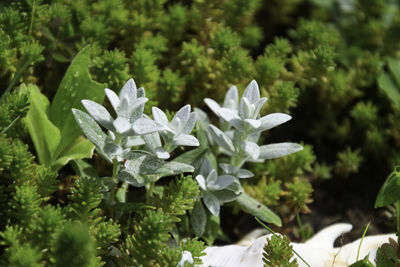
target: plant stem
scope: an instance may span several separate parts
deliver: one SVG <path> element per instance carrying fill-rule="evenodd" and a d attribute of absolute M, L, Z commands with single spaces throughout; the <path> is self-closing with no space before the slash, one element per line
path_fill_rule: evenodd
<path fill-rule="evenodd" d="M 111 188 L 109 197 L 108 202 L 110 206 L 110 212 L 111 218 L 114 218 L 114 209 L 113 204 L 115 196 L 115 193 L 117 186 L 115 185 Z M 116 158 L 114 158 L 113 161 L 113 165 L 112 178 L 114 182 L 117 178 L 118 168 L 118 162 Z"/>
<path fill-rule="evenodd" d="M 396 214 L 397 230 L 396 228 L 397 234 L 396 232 L 397 238 L 397 242 L 399 245 L 400 239 L 400 200 L 398 200 L 395 202 L 396 210 Z M 397 253 L 398 257 L 400 254 L 400 246 L 398 246 Z"/>
<path fill-rule="evenodd" d="M 154 189 L 155 183 L 156 182 L 151 182 L 145 185 L 146 189 L 146 196 L 145 194 L 146 203 L 149 203 L 151 198 L 153 189 Z"/>

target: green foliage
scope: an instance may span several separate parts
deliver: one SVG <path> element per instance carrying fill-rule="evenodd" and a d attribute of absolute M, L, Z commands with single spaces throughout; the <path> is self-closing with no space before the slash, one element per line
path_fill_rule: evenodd
<path fill-rule="evenodd" d="M 273 234 L 266 244 L 264 245 L 263 260 L 265 267 L 273 267 L 284 266 L 293 267 L 298 266 L 296 259 L 289 261 L 294 256 L 290 242 L 289 238 L 286 236 L 280 236 Z"/>

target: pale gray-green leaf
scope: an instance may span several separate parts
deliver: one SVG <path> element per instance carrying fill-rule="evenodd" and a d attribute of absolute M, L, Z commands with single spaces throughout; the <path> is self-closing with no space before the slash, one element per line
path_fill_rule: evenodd
<path fill-rule="evenodd" d="M 242 98 L 246 98 L 250 101 L 249 102 L 253 104 L 257 102 L 260 98 L 260 94 L 258 85 L 256 81 L 254 80 L 252 80 L 245 90 L 242 96 Z"/>
<path fill-rule="evenodd" d="M 189 120 L 190 112 L 191 108 L 189 104 L 187 105 L 186 105 L 179 110 L 178 111 L 175 115 L 171 121 L 171 125 L 179 132 L 181 132 L 188 121 Z"/>
<path fill-rule="evenodd" d="M 209 98 L 205 98 L 204 101 L 209 108 L 218 116 L 220 116 L 219 113 L 219 109 L 221 108 L 219 104 L 215 101 L 214 100 Z"/>
<path fill-rule="evenodd" d="M 220 211 L 220 203 L 217 197 L 210 193 L 206 192 L 205 192 L 203 196 L 203 199 L 204 203 L 208 209 L 214 216 L 218 216 Z"/>
<path fill-rule="evenodd" d="M 173 143 L 177 146 L 198 146 L 200 145 L 199 142 L 196 137 L 195 137 L 191 135 L 185 134 L 181 134 L 179 135 L 174 137 L 173 139 Z"/>
<path fill-rule="evenodd" d="M 101 105 L 93 101 L 89 100 L 82 100 L 81 102 L 91 116 L 101 125 L 109 130 L 113 131 L 114 129 L 113 123 L 113 119 L 107 110 Z"/>
<path fill-rule="evenodd" d="M 191 213 L 190 218 L 191 224 L 194 232 L 197 237 L 201 237 L 203 234 L 205 230 L 206 222 L 206 214 L 202 204 L 201 201 L 197 201 L 196 203 L 195 201 L 194 207 Z"/>
<path fill-rule="evenodd" d="M 190 134 L 192 131 L 194 127 L 196 122 L 196 118 L 197 116 L 195 112 L 191 112 L 188 120 L 186 124 L 187 125 L 184 125 L 182 132 L 184 134 Z"/>
<path fill-rule="evenodd" d="M 256 143 L 248 141 L 244 141 L 241 143 L 241 147 L 244 152 L 254 160 L 258 158 L 260 154 L 260 148 Z"/>
<path fill-rule="evenodd" d="M 263 131 L 268 130 L 279 125 L 284 123 L 288 121 L 292 118 L 291 116 L 283 113 L 273 113 L 262 117 L 258 120 L 261 121 L 261 125 L 258 129 L 258 131 Z"/>
<path fill-rule="evenodd" d="M 137 90 L 136 85 L 133 79 L 132 78 L 128 80 L 121 90 L 119 98 L 122 102 L 122 99 L 127 97 L 129 103 L 132 104 L 133 102 L 136 98 L 137 94 Z"/>
<path fill-rule="evenodd" d="M 113 121 L 113 125 L 115 129 L 118 133 L 123 134 L 127 133 L 132 130 L 132 127 L 129 121 L 124 117 L 118 117 Z"/>
<path fill-rule="evenodd" d="M 278 143 L 274 144 L 264 145 L 260 147 L 260 152 L 259 159 L 272 159 L 277 158 L 291 154 L 299 151 L 303 149 L 304 148 L 300 145 L 295 143 L 284 142 L 286 143 Z"/>
<path fill-rule="evenodd" d="M 143 135 L 148 134 L 159 131 L 160 129 L 160 127 L 152 120 L 148 118 L 144 117 L 142 117 L 134 122 L 133 125 L 133 130 L 138 134 Z"/>
<path fill-rule="evenodd" d="M 105 89 L 105 93 L 115 112 L 117 112 L 120 102 L 119 98 L 114 91 L 111 90 L 107 88 Z"/>
<path fill-rule="evenodd" d="M 259 218 L 263 221 L 268 223 L 272 223 L 280 227 L 282 224 L 281 220 L 277 214 L 276 214 L 271 210 L 270 209 L 251 197 L 247 195 L 247 194 L 243 192 L 237 199 L 237 203 L 252 215 Z"/>
<path fill-rule="evenodd" d="M 243 179 L 250 178 L 254 176 L 255 175 L 251 172 L 245 169 L 240 169 L 237 174 L 237 177 Z"/>
<path fill-rule="evenodd" d="M 209 126 L 209 130 L 210 128 L 215 141 L 222 147 L 228 151 L 230 152 L 234 152 L 235 150 L 234 146 L 231 140 L 228 136 L 219 129 L 213 125 L 210 124 Z"/>
<path fill-rule="evenodd" d="M 228 91 L 225 96 L 224 100 L 223 107 L 228 108 L 233 110 L 237 110 L 238 108 L 238 90 L 236 86 L 232 86 Z"/>
<path fill-rule="evenodd" d="M 200 174 L 195 177 L 197 178 L 195 178 L 201 189 L 206 190 L 206 183 L 205 179 L 203 175 Z"/>
<path fill-rule="evenodd" d="M 152 107 L 152 112 L 154 120 L 161 125 L 167 125 L 169 123 L 167 117 L 164 112 L 160 109 L 156 107 Z"/>

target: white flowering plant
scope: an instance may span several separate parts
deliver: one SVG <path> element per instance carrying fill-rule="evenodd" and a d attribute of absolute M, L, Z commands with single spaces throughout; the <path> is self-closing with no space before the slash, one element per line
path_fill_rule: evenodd
<path fill-rule="evenodd" d="M 195 109 L 198 118 L 197 127 L 197 136 L 200 141 L 201 146 L 193 151 L 188 152 L 177 159 L 182 162 L 189 163 L 196 167 L 195 174 L 196 179 L 201 189 L 201 202 L 196 203 L 191 218 L 193 228 L 197 235 L 201 236 L 206 229 L 207 213 L 204 208 L 203 203 L 211 214 L 215 216 L 219 215 L 221 204 L 236 200 L 238 204 L 253 215 L 258 217 L 267 222 L 281 226 L 281 219 L 268 208 L 246 194 L 241 186 L 240 179 L 250 178 L 255 175 L 243 166 L 248 162 L 259 162 L 284 156 L 294 153 L 303 149 L 302 145 L 287 142 L 264 145 L 258 144 L 262 132 L 284 123 L 291 119 L 289 115 L 281 113 L 273 113 L 261 117 L 260 112 L 267 99 L 260 96 L 258 84 L 253 80 L 246 88 L 240 99 L 237 87 L 233 86 L 227 91 L 222 107 L 215 101 L 208 98 L 204 100 L 207 105 L 219 119 L 220 128 L 212 124 L 206 113 L 199 109 Z"/>

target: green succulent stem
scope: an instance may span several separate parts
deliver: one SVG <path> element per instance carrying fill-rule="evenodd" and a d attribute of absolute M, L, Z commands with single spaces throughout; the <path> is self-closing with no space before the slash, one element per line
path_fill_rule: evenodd
<path fill-rule="evenodd" d="M 395 202 L 396 210 L 396 222 L 397 230 L 396 228 L 397 232 L 396 234 L 397 236 L 397 242 L 399 245 L 400 239 L 400 200 L 398 200 Z M 400 254 L 400 250 L 398 247 L 397 255 L 399 256 Z"/>
<path fill-rule="evenodd" d="M 155 182 L 151 182 L 145 185 L 146 191 L 145 200 L 146 198 L 146 203 L 150 203 L 151 198 L 152 194 L 155 184 Z"/>
<path fill-rule="evenodd" d="M 110 206 L 110 212 L 111 218 L 114 218 L 114 207 L 113 201 L 114 203 L 115 194 L 117 187 L 117 185 L 115 185 L 111 188 L 109 196 L 109 200 L 108 202 Z M 113 165 L 112 178 L 115 182 L 117 180 L 118 168 L 119 163 L 118 162 L 116 158 L 113 159 Z"/>

